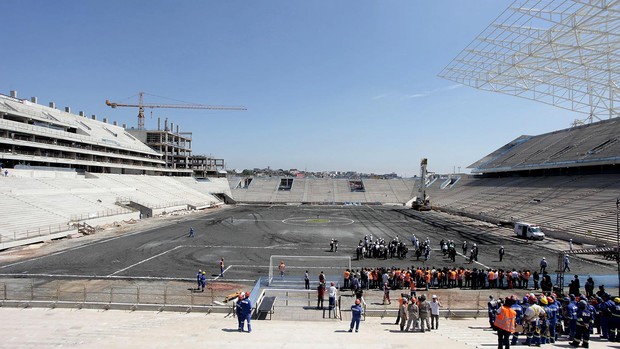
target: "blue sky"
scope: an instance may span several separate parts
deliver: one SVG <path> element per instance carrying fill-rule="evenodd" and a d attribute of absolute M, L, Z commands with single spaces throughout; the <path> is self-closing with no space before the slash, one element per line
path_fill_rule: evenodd
<path fill-rule="evenodd" d="M 38 97 L 41 105 L 53 100 L 61 110 L 64 106 L 137 127 L 136 108 L 111 109 L 103 104 L 106 99 L 136 103 L 139 90 L 148 93 L 145 103 L 193 103 L 247 107 L 248 111 L 221 111 L 170 109 L 147 109 L 146 128 L 156 128 L 158 116 L 180 125 L 182 131 L 193 132 L 193 152 L 225 159 L 229 170 L 259 167 L 306 169 L 310 171 L 334 170 L 417 175 L 420 158 L 428 158 L 430 171 L 446 173 L 465 167 L 522 134 L 538 134 L 564 128 L 581 115 L 528 100 L 469 88 L 440 78 L 436 75 L 512 2 L 501 0 L 455 0 L 411 1 L 407 0 L 225 1 L 129 1 L 27 0 L 3 2 L 2 54 L 0 58 L 0 94 L 16 89 L 20 98 Z"/>

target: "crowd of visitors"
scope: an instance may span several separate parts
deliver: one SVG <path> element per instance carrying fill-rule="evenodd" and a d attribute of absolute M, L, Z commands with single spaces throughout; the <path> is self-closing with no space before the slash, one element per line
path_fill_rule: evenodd
<path fill-rule="evenodd" d="M 363 240 L 360 240 L 356 250 L 356 258 L 359 260 L 366 258 L 375 258 L 379 259 L 396 258 L 402 259 L 406 258 L 408 251 L 406 244 L 396 237 L 388 242 L 384 239 L 379 238 L 373 239 L 372 233 L 370 236 L 366 235 Z"/>
<path fill-rule="evenodd" d="M 343 276 L 344 280 L 343 288 L 347 289 L 360 287 L 364 289 L 383 289 L 387 285 L 391 289 L 409 289 L 414 293 L 416 289 L 445 288 L 498 289 L 526 289 L 530 288 L 551 293 L 553 286 L 550 275 L 545 271 L 541 274 L 537 271 L 524 270 L 484 269 L 464 267 L 445 267 L 441 268 L 429 267 L 418 267 L 412 266 L 408 268 L 394 267 L 390 268 L 380 267 L 374 268 L 346 269 Z"/>
<path fill-rule="evenodd" d="M 558 341 L 561 336 L 565 336 L 570 346 L 576 347 L 581 344 L 584 348 L 588 348 L 591 335 L 596 334 L 610 342 L 620 342 L 620 297 L 614 297 L 606 292 L 603 286 L 599 286 L 599 292 L 590 296 L 582 294 L 557 295 L 553 292 L 533 293 L 525 294 L 522 299 L 514 295 L 495 301 L 491 295 L 488 305 L 489 322 L 492 328 L 498 332 L 498 348 L 507 348 L 511 345 L 520 344 L 538 346 Z M 520 343 L 518 338 L 525 335 L 525 340 Z"/>
<path fill-rule="evenodd" d="M 488 304 L 489 325 L 498 334 L 498 348 L 508 348 L 512 345 L 520 344 L 534 346 L 541 346 L 548 343 L 553 343 L 564 338 L 570 346 L 581 346 L 588 348 L 591 335 L 595 334 L 611 342 L 620 342 L 620 297 L 615 297 L 607 293 L 603 285 L 599 286 L 597 293 L 593 292 L 594 282 L 590 277 L 586 283 L 586 293 L 579 293 L 580 289 L 575 281 L 571 282 L 572 287 L 567 295 L 559 295 L 552 291 L 546 291 L 526 293 L 522 298 L 515 295 L 496 300 L 491 294 Z M 416 297 L 415 285 L 410 293 L 401 293 L 398 302 L 398 310 L 396 322 L 401 331 L 415 331 L 424 332 L 439 329 L 439 311 L 442 305 L 435 294 L 429 303 L 425 294 Z M 349 286 L 356 288 L 356 307 L 363 301 L 363 284 L 352 281 Z M 400 275 L 409 273 L 409 271 L 386 270 L 378 268 L 369 271 L 371 275 L 379 269 L 390 280 L 389 274 Z M 389 291 L 389 281 L 384 283 L 384 304 L 390 304 Z M 355 281 L 358 277 L 357 271 L 347 272 Z M 392 278 L 393 286 L 398 287 L 398 276 Z M 409 276 L 410 283 L 415 277 Z M 521 287 L 528 284 L 523 281 Z M 353 320 L 350 327 L 353 329 Z"/>
<path fill-rule="evenodd" d="M 590 335 L 595 333 L 610 342 L 620 342 L 620 297 L 615 297 L 606 292 L 605 288 L 601 285 L 595 294 L 593 278 L 588 278 L 584 287 L 586 293 L 581 293 L 581 286 L 577 274 L 568 285 L 568 295 L 560 294 L 558 290 L 554 290 L 550 277 L 546 270 L 547 264 L 544 257 L 540 264 L 541 268 L 532 273 L 528 270 L 519 270 L 452 268 L 419 267 L 401 268 L 364 268 L 344 271 L 344 286 L 355 291 L 357 299 L 363 301 L 362 295 L 364 290 L 378 289 L 383 291 L 383 304 L 391 304 L 390 290 L 410 290 L 400 294 L 398 301 L 398 313 L 396 322 L 402 331 L 423 331 L 436 330 L 439 326 L 439 311 L 441 304 L 435 295 L 428 302 L 424 293 L 418 297 L 416 291 L 422 290 L 446 288 L 495 289 L 515 290 L 520 289 L 533 291 L 520 298 L 515 295 L 496 300 L 490 295 L 488 304 L 489 324 L 498 333 L 498 348 L 507 348 L 511 345 L 519 344 L 539 346 L 549 343 L 555 343 L 563 334 L 571 346 L 589 347 Z M 523 342 L 519 342 L 519 336 L 525 337 Z"/>

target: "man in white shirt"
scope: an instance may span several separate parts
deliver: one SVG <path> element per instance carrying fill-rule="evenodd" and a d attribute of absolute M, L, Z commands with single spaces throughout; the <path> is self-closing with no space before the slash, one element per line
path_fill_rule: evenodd
<path fill-rule="evenodd" d="M 543 274 L 545 272 L 548 265 L 548 264 L 545 257 L 544 256 L 540 262 L 540 274 Z"/>
<path fill-rule="evenodd" d="M 439 315 L 439 308 L 441 307 L 441 303 L 438 300 L 437 294 L 432 296 L 432 301 L 430 302 L 431 310 L 431 329 L 435 329 L 434 330 L 438 329 L 439 321 L 438 323 Z"/>
<path fill-rule="evenodd" d="M 334 282 L 331 282 L 331 285 L 328 290 L 329 298 L 329 307 L 330 315 L 332 310 L 333 310 L 335 319 L 336 318 L 338 318 L 338 306 L 336 302 L 337 293 L 337 289 Z"/>
<path fill-rule="evenodd" d="M 334 282 L 331 282 L 331 286 L 330 286 L 328 291 L 329 297 L 329 308 L 330 310 L 334 308 L 335 307 L 335 303 L 337 292 L 337 290 Z"/>

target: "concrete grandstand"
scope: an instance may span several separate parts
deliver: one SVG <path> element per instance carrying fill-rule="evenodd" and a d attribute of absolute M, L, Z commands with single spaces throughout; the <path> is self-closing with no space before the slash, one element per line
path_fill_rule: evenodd
<path fill-rule="evenodd" d="M 106 339 L 105 345 L 126 346 L 144 333 L 169 335 L 173 328 L 178 339 L 162 342 L 170 346 L 195 343 L 195 336 L 187 336 L 187 331 L 218 338 L 217 345 L 226 347 L 240 343 L 262 347 L 287 346 L 317 347 L 316 334 L 320 333 L 320 345 L 351 345 L 351 340 L 332 341 L 338 334 L 329 315 L 329 327 L 325 326 L 325 313 L 314 309 L 314 290 L 300 291 L 304 266 L 287 262 L 287 276 L 282 275 L 275 312 L 280 319 L 294 320 L 293 325 L 262 326 L 275 332 L 257 331 L 260 337 L 240 342 L 233 325 L 224 324 L 230 319 L 215 314 L 230 311 L 230 306 L 215 302 L 235 290 L 251 289 L 256 308 L 266 264 L 273 254 L 314 258 L 326 253 L 329 239 L 339 238 L 342 257 L 353 254 L 360 238 L 367 235 L 405 241 L 414 233 L 434 239 L 476 242 L 482 247 L 480 259 L 466 264 L 483 268 L 535 268 L 539 257 L 563 254 L 569 238 L 586 248 L 616 244 L 620 189 L 619 119 L 611 119 L 535 136 L 520 136 L 470 166 L 472 174 L 433 174 L 428 177 L 389 180 L 257 177 L 194 178 L 191 169 L 170 167 L 160 154 L 117 125 L 43 106 L 13 96 L 0 96 L 0 161 L 8 173 L 0 178 L 0 249 L 91 233 L 90 229 L 122 222 L 144 222 L 141 230 L 101 232 L 104 237 L 92 236 L 45 245 L 34 253 L 26 248 L 3 254 L 0 305 L 23 307 L 126 309 L 137 318 L 137 309 L 158 310 L 184 311 L 193 325 L 169 316 L 157 319 L 142 315 L 130 324 L 116 312 L 101 312 L 88 321 L 114 333 L 83 327 L 84 321 L 68 319 L 58 310 L 23 317 L 11 310 L 3 309 L 11 324 L 6 347 L 41 346 L 29 333 L 43 327 L 43 346 L 93 346 Z M 457 325 L 442 319 L 442 331 L 451 341 L 425 340 L 441 347 L 493 346 L 496 339 L 485 320 L 480 319 Z M 488 290 L 478 292 L 442 289 L 433 289 L 446 305 L 446 316 L 485 317 Z M 362 345 L 387 330 L 383 317 L 396 315 L 396 303 L 389 308 L 379 289 L 367 291 L 368 315 L 381 316 L 364 324 L 371 334 L 353 341 Z M 355 268 L 383 265 L 452 265 L 468 263 L 465 250 L 456 263 L 435 252 L 427 264 L 411 256 L 388 261 L 357 259 Z M 616 263 L 591 257 L 575 260 L 574 274 L 612 276 Z M 517 239 L 509 227 L 520 220 L 540 224 L 550 237 L 542 243 Z M 423 180 L 434 212 L 418 212 L 406 207 Z M 230 208 L 160 223 L 152 216 L 203 210 L 224 204 L 239 204 Z M 230 288 L 213 289 L 209 295 L 193 288 L 197 268 L 208 269 L 210 287 L 230 284 Z M 299 320 L 309 320 L 301 337 L 281 334 L 299 329 Z M 507 245 L 506 261 L 495 259 L 498 245 Z M 412 340 L 401 336 L 388 345 L 409 345 Z M 65 336 L 62 328 L 42 325 L 51 318 L 70 332 Z M 227 258 L 226 278 L 216 262 Z M 207 311 L 207 323 L 189 312 Z M 466 344 L 454 346 L 454 341 L 472 337 Z M 472 309 L 462 309 L 468 294 Z M 332 278 L 339 282 L 342 269 Z M 602 341 L 592 347 L 608 347 Z M 197 235 L 186 236 L 196 227 Z"/>
<path fill-rule="evenodd" d="M 56 171 L 11 169 L 9 177 L 3 177 L 0 189 L 0 206 L 5 217 L 15 217 L 15 219 L 3 219 L 3 224 L 0 228 L 0 248 L 7 248 L 19 245 L 63 237 L 78 231 L 79 224 L 95 227 L 111 223 L 146 218 L 166 212 L 195 210 L 216 206 L 224 203 L 222 198 L 231 196 L 225 178 L 196 179 L 189 177 L 173 177 L 103 174 L 80 174 L 69 171 Z"/>
<path fill-rule="evenodd" d="M 95 115 L 89 118 L 82 112 L 75 115 L 68 106 L 61 112 L 52 101 L 48 106 L 39 105 L 35 96 L 31 100 L 19 99 L 15 90 L 9 95 L 0 95 L 0 166 L 3 178 L 0 188 L 0 205 L 2 209 L 3 224 L 0 228 L 0 249 L 62 237 L 77 231 L 79 226 L 95 228 L 99 225 L 150 217 L 165 212 L 206 208 L 218 205 L 231 196 L 226 179 L 190 177 L 195 173 L 204 173 L 205 163 L 189 167 L 191 147 L 184 145 L 185 155 L 179 159 L 185 166 L 162 159 L 163 154 L 142 142 L 123 127 L 104 119 L 100 122 Z M 166 129 L 164 134 L 171 139 L 177 135 Z"/>
<path fill-rule="evenodd" d="M 473 173 L 483 174 L 517 172 L 522 172 L 526 171 L 530 174 L 574 174 L 592 172 L 617 172 L 620 158 L 620 143 L 618 139 L 620 132 L 620 119 L 611 119 L 561 130 L 536 136 L 521 136 L 480 160 L 469 166 Z"/>
<path fill-rule="evenodd" d="M 410 199 L 417 183 L 416 179 L 392 179 L 388 180 L 372 179 L 355 180 L 363 183 L 363 191 L 351 188 L 349 179 L 317 178 L 289 178 L 291 186 L 284 189 L 279 185 L 288 178 L 272 177 L 265 178 L 261 177 L 254 178 L 234 177 L 229 179 L 232 194 L 236 201 L 247 203 L 296 203 L 319 204 L 345 204 L 349 203 L 372 204 L 394 204 L 401 205 Z"/>

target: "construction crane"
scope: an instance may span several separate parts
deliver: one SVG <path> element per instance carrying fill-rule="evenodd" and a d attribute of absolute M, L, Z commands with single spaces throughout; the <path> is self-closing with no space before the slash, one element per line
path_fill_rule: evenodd
<path fill-rule="evenodd" d="M 126 104 L 122 103 L 112 102 L 108 100 L 105 101 L 106 105 L 112 108 L 123 107 L 135 107 L 139 108 L 138 117 L 138 129 L 145 129 L 144 120 L 144 108 L 168 108 L 191 109 L 198 109 L 221 110 L 241 110 L 239 111 L 248 110 L 244 107 L 216 106 L 211 105 L 195 104 L 146 104 L 143 102 L 144 92 L 139 92 L 139 100 L 138 104 Z"/>

